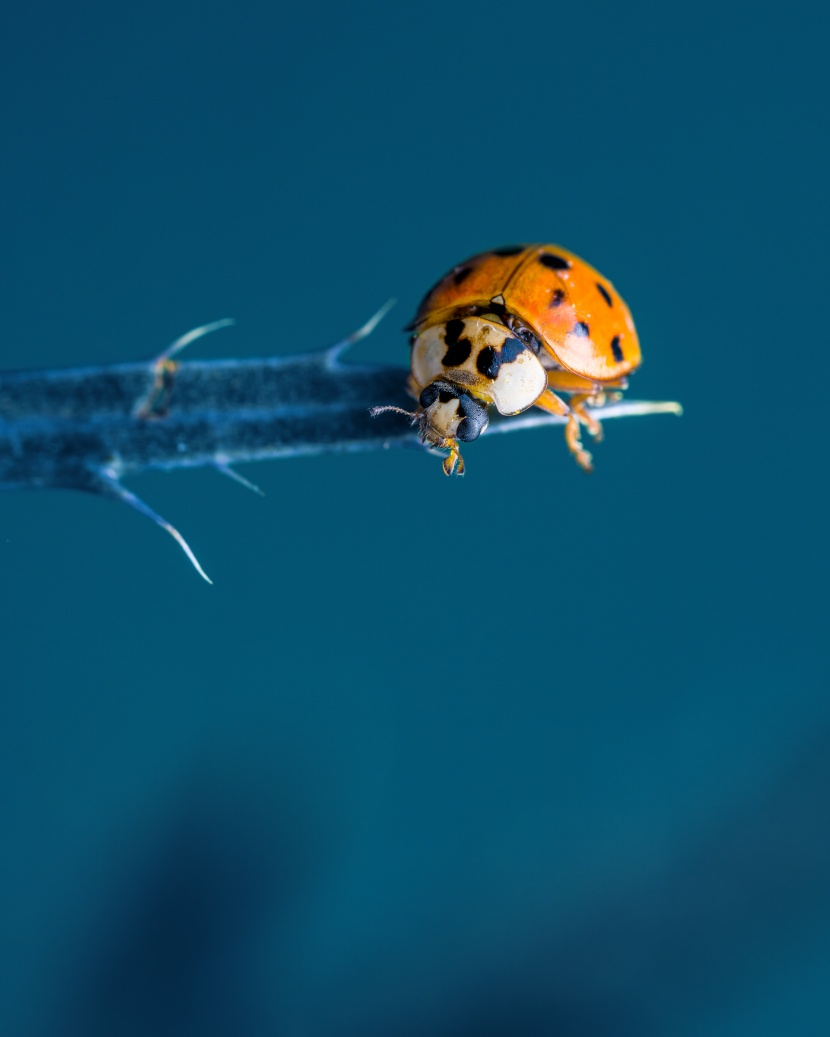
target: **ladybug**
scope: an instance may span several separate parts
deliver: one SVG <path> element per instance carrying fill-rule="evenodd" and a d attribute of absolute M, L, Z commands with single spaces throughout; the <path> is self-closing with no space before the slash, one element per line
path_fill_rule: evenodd
<path fill-rule="evenodd" d="M 407 330 L 412 331 L 410 392 L 419 404 L 411 418 L 419 424 L 422 441 L 450 452 L 442 464 L 447 475 L 464 473 L 459 443 L 475 440 L 488 426 L 488 407 L 493 404 L 501 415 L 516 415 L 534 406 L 567 419 L 565 433 L 567 445 L 579 465 L 588 472 L 592 467 L 591 454 L 581 446 L 580 421 L 597 441 L 602 435 L 600 423 L 584 407 L 604 404 L 607 390 L 625 390 L 628 376 L 642 362 L 639 341 L 629 309 L 609 281 L 578 256 L 555 244 L 515 245 L 481 253 L 452 268 L 426 295 Z M 568 393 L 568 402 L 559 396 L 558 392 Z"/>

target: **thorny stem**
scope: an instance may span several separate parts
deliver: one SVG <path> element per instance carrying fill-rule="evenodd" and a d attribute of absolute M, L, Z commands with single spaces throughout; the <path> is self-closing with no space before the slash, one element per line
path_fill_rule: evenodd
<path fill-rule="evenodd" d="M 401 446 L 423 449 L 417 429 L 394 412 L 395 407 L 409 411 L 413 403 L 406 394 L 407 371 L 401 367 L 346 364 L 341 359 L 344 350 L 372 331 L 389 304 L 362 328 L 331 349 L 294 357 L 176 363 L 170 358 L 197 337 L 233 322 L 217 321 L 184 335 L 152 362 L 0 373 L 0 489 L 68 488 L 93 492 L 126 502 L 155 521 L 175 538 L 199 573 L 208 579 L 182 535 L 121 484 L 121 478 L 137 471 L 209 465 L 256 490 L 230 466 L 242 462 L 325 452 L 365 450 Z M 679 404 L 622 401 L 601 409 L 604 418 L 663 413 L 680 414 Z M 486 434 L 561 423 L 564 419 L 533 410 L 506 420 L 494 419 Z M 391 408 L 371 417 L 371 407 Z"/>

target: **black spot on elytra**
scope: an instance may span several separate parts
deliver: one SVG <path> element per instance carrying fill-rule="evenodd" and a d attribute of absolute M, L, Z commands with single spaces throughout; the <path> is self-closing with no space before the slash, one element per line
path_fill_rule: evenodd
<path fill-rule="evenodd" d="M 464 266 L 454 272 L 453 279 L 455 285 L 460 286 L 470 275 L 473 271 L 473 268 L 468 266 Z"/>
<path fill-rule="evenodd" d="M 597 282 L 596 286 L 605 301 L 609 307 L 613 307 L 613 302 L 612 298 L 610 294 L 607 290 L 601 283 Z"/>
<path fill-rule="evenodd" d="M 492 346 L 486 346 L 480 351 L 476 361 L 477 368 L 480 373 L 491 380 L 495 380 L 498 375 L 501 364 L 501 358 L 498 352 Z"/>
<path fill-rule="evenodd" d="M 554 253 L 544 253 L 539 256 L 539 262 L 547 268 L 556 271 L 560 271 L 570 269 L 572 263 L 566 258 Z"/>
<path fill-rule="evenodd" d="M 553 293 L 549 306 L 552 308 L 558 307 L 565 300 L 565 291 L 558 287 Z"/>
<path fill-rule="evenodd" d="M 492 250 L 492 254 L 501 257 L 508 257 L 516 255 L 520 253 L 524 250 L 525 246 L 521 245 L 514 245 Z"/>
<path fill-rule="evenodd" d="M 584 322 L 577 322 L 573 329 L 573 334 L 579 337 L 588 337 L 590 333 L 589 325 Z"/>
<path fill-rule="evenodd" d="M 612 339 L 610 344 L 615 361 L 619 363 L 623 361 L 624 357 L 621 345 L 620 336 L 616 335 Z"/>

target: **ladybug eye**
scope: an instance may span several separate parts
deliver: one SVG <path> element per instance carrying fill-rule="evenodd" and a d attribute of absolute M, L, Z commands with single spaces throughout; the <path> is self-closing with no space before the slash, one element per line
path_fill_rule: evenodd
<path fill-rule="evenodd" d="M 458 426 L 456 436 L 460 441 L 469 442 L 477 438 L 486 428 L 488 424 L 487 408 L 466 394 L 462 394 L 459 399 L 459 410 L 464 416 Z"/>

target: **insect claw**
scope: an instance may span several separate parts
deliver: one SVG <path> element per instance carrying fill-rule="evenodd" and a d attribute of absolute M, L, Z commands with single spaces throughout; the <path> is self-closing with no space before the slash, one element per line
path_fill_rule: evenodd
<path fill-rule="evenodd" d="M 450 476 L 455 475 L 460 476 L 464 476 L 465 467 L 463 459 L 458 449 L 457 443 L 450 441 L 443 445 L 450 451 L 447 457 L 445 457 L 442 463 L 442 467 L 445 475 Z"/>

